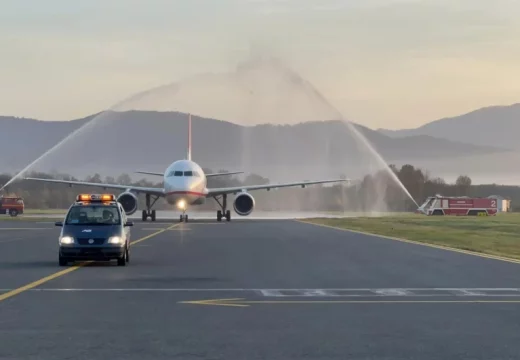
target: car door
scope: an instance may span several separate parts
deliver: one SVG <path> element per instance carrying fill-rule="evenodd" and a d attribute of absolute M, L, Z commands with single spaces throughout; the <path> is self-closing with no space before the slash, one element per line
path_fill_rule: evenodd
<path fill-rule="evenodd" d="M 121 215 L 123 230 L 123 231 L 127 245 L 128 244 L 130 243 L 130 235 L 131 237 L 130 227 L 124 226 L 127 223 L 128 219 L 124 210 L 120 204 L 119 207 Z"/>

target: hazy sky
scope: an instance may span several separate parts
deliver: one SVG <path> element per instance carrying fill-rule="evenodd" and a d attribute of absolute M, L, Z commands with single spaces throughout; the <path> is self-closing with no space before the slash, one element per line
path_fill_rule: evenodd
<path fill-rule="evenodd" d="M 204 72 L 228 72 L 252 53 L 278 56 L 309 81 L 351 120 L 372 127 L 398 128 L 415 126 L 445 116 L 457 115 L 484 106 L 520 102 L 520 22 L 520 0 L 242 0 L 83 0 L 0 0 L 0 114 L 60 120 L 82 117 L 106 109 L 137 92 Z"/>

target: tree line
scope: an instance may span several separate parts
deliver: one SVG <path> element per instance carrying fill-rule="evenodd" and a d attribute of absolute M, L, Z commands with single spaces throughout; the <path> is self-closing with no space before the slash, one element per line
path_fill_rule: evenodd
<path fill-rule="evenodd" d="M 313 185 L 302 189 L 298 187 L 267 191 L 261 190 L 252 192 L 256 203 L 256 210 L 275 211 L 341 211 L 364 212 L 413 211 L 417 208 L 410 196 L 420 205 L 428 197 L 433 195 L 486 197 L 492 195 L 499 195 L 512 199 L 513 211 L 516 203 L 520 205 L 520 186 L 482 185 L 473 185 L 470 176 L 460 175 L 454 183 L 448 183 L 439 177 L 433 177 L 426 171 L 408 164 L 399 168 L 391 164 L 388 169 L 367 175 L 363 178 L 350 184 L 341 183 L 330 186 L 324 185 Z M 1 195 L 14 195 L 23 197 L 27 209 L 66 209 L 73 203 L 78 193 L 109 192 L 117 195 L 122 191 L 80 186 L 70 187 L 66 185 L 23 180 L 18 180 L 9 185 Z M 144 178 L 135 181 L 129 174 L 122 174 L 117 177 L 104 177 L 98 174 L 79 179 L 67 174 L 33 172 L 24 176 L 42 178 L 140 186 L 149 187 L 163 187 L 162 181 L 153 182 Z M 265 184 L 270 180 L 258 174 L 249 174 L 243 179 L 237 176 L 212 177 L 208 179 L 208 188 Z M 201 210 L 217 210 L 218 206 L 213 199 L 208 199 L 205 204 L 195 207 Z M 160 210 L 170 210 L 171 206 L 159 200 L 153 208 Z M 7 174 L 0 174 L 0 186 L 8 182 L 13 175 Z M 143 209 L 145 205 L 144 196 L 139 194 L 139 209 Z M 210 173 L 212 169 L 204 169 L 204 171 Z M 233 196 L 228 203 L 232 206 Z"/>

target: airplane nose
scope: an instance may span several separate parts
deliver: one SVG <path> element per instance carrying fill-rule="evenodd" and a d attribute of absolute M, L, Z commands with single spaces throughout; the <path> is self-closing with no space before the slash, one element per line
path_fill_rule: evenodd
<path fill-rule="evenodd" d="M 195 180 L 196 179 L 185 179 L 184 184 L 184 188 L 189 191 L 189 190 L 193 190 L 196 187 L 197 183 Z"/>
<path fill-rule="evenodd" d="M 197 182 L 196 179 L 184 178 L 178 178 L 173 184 L 173 186 L 176 190 L 181 191 L 192 191 L 197 186 Z"/>

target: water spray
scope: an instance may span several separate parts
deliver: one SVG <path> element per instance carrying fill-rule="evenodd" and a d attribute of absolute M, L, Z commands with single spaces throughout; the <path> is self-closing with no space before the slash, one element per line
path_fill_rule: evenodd
<path fill-rule="evenodd" d="M 350 130 L 354 132 L 354 133 L 363 143 L 368 149 L 376 158 L 379 162 L 385 166 L 385 169 L 388 173 L 396 182 L 400 187 L 414 203 L 418 208 L 419 206 L 415 200 L 393 171 L 390 168 L 386 162 L 382 157 L 373 147 L 369 142 L 355 127 L 351 122 L 347 120 L 342 117 L 342 120 L 346 123 Z"/>
<path fill-rule="evenodd" d="M 55 150 L 61 147 L 65 143 L 72 138 L 81 131 L 83 131 L 88 128 L 93 126 L 97 119 L 103 117 L 101 116 L 105 113 L 101 113 L 96 116 L 92 119 L 68 135 L 59 142 L 37 158 L 11 178 L 8 182 L 1 187 L 0 190 L 1 191 L 8 186 L 18 179 L 19 179 L 35 164 L 46 157 Z"/>
<path fill-rule="evenodd" d="M 141 101 L 144 106 L 148 100 L 154 100 L 154 96 L 161 100 L 161 95 L 168 96 L 168 91 L 173 90 L 175 95 L 188 96 L 188 101 L 183 102 L 176 98 L 166 97 L 165 109 L 155 109 L 155 111 L 182 111 L 194 113 L 201 113 L 200 108 L 206 106 L 211 107 L 211 103 L 201 105 L 197 102 L 193 102 L 194 97 L 190 91 L 194 87 L 190 87 L 183 93 L 182 91 L 184 84 L 193 85 L 189 80 L 180 83 L 161 86 L 139 93 L 120 102 L 112 107 L 106 112 L 99 114 L 71 133 L 24 168 L 4 185 L 0 189 L 1 190 L 20 178 L 37 163 L 79 135 L 83 134 L 88 128 L 92 128 L 98 124 L 105 114 L 115 111 L 126 111 L 137 108 Z M 277 87 L 273 83 L 286 81 L 291 86 L 288 91 L 298 91 L 305 90 L 305 95 L 312 99 L 320 101 L 313 105 L 313 112 L 326 113 L 329 120 L 333 118 L 342 120 L 354 136 L 355 139 L 359 139 L 363 147 L 368 149 L 368 153 L 375 158 L 378 165 L 383 167 L 390 177 L 411 200 L 418 206 L 409 192 L 385 161 L 360 131 L 333 106 L 308 82 L 281 62 L 277 60 L 269 63 L 270 68 L 282 71 L 274 74 L 283 76 L 285 78 L 269 78 L 259 84 L 269 87 Z M 251 95 L 257 95 L 254 91 L 260 89 L 260 94 L 265 93 L 268 98 L 262 100 L 270 99 L 267 95 L 274 95 L 263 86 L 250 89 L 248 85 L 252 80 L 253 85 L 258 85 L 258 77 L 262 80 L 263 76 L 253 77 L 253 81 L 249 76 L 241 77 L 233 73 L 231 77 L 211 75 L 209 84 L 219 85 L 222 78 L 226 80 L 225 85 L 232 90 L 240 90 L 247 95 L 245 102 L 246 107 L 238 117 L 248 117 L 256 111 L 250 111 L 250 107 L 255 105 L 250 101 Z M 246 71 L 255 70 L 256 62 L 246 66 L 238 67 L 238 75 L 245 75 L 239 71 L 244 71 L 246 75 L 252 75 Z M 282 95 L 273 106 L 283 106 L 284 99 Z M 260 103 L 258 110 L 262 111 L 264 106 L 269 107 L 270 103 Z M 265 113 L 260 113 L 258 117 L 266 118 L 271 117 L 276 118 L 278 114 L 265 117 Z M 201 76 L 197 76 L 195 85 L 200 87 L 201 81 Z M 208 91 L 220 88 L 217 86 L 209 87 Z M 194 93 L 200 97 L 200 93 L 198 88 Z M 290 110 L 293 118 L 295 113 Z M 299 110 L 306 109 L 299 106 Z M 219 110 L 215 106 L 212 110 Z M 242 153 L 245 158 L 250 157 Z M 289 97 L 287 103 L 291 104 Z M 296 114 L 297 118 L 302 114 Z M 227 120 L 231 121 L 232 116 Z M 298 105 L 293 102 L 293 106 Z M 298 110 L 298 106 L 294 110 Z"/>
<path fill-rule="evenodd" d="M 400 187 L 405 193 L 414 203 L 418 208 L 419 206 L 415 200 L 410 193 L 402 183 L 394 172 L 390 168 L 386 162 L 382 157 L 374 148 L 362 133 L 359 132 L 356 128 L 338 109 L 328 102 L 326 98 L 316 89 L 312 85 L 307 82 L 304 82 L 305 85 L 329 107 L 336 113 L 336 117 L 346 124 L 350 131 L 356 136 L 369 151 L 384 168 L 385 170 L 391 177 Z"/>

